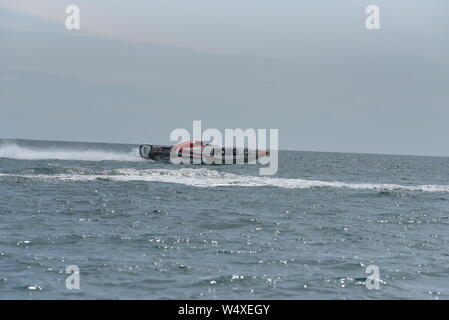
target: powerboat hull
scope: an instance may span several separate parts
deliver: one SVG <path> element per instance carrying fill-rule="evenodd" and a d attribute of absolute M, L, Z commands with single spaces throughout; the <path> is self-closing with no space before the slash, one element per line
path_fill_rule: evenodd
<path fill-rule="evenodd" d="M 192 164 L 240 164 L 255 163 L 259 158 L 268 154 L 266 151 L 255 150 L 251 150 L 247 148 L 226 147 L 185 144 L 181 145 L 180 144 L 172 146 L 164 145 L 158 145 L 142 144 L 139 148 L 140 154 L 142 158 L 155 161 L 159 161 L 175 163 Z"/>

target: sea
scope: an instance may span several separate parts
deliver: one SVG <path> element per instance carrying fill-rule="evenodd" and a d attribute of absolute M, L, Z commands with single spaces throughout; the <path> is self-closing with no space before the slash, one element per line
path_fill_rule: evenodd
<path fill-rule="evenodd" d="M 279 171 L 273 176 L 259 175 L 260 165 L 179 165 L 143 160 L 138 153 L 138 145 L 14 140 L 2 139 L 0 143 L 0 299 L 449 299 L 449 158 L 435 157 L 290 151 L 279 151 Z"/>

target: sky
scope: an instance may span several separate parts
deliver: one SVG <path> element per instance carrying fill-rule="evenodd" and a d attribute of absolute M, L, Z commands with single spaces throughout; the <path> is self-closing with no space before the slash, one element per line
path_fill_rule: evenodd
<path fill-rule="evenodd" d="M 192 120 L 202 120 L 204 128 L 278 128 L 280 149 L 449 156 L 448 136 L 449 102 L 449 3 L 444 0 L 369 0 L 276 0 L 150 0 L 76 0 L 0 0 L 0 138 L 16 138 L 133 143 L 168 143 L 171 130 L 178 128 L 192 129 Z M 65 7 L 72 4 L 80 6 L 81 30 L 65 30 Z M 380 7 L 380 30 L 370 31 L 365 28 L 365 8 L 372 3 Z"/>

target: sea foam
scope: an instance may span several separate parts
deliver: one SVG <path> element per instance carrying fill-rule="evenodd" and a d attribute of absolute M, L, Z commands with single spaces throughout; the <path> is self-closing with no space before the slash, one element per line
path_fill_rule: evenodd
<path fill-rule="evenodd" d="M 402 191 L 441 192 L 449 192 L 449 185 L 412 185 L 390 184 L 364 183 L 354 183 L 338 181 L 328 181 L 297 179 L 278 178 L 241 175 L 202 168 L 196 169 L 187 168 L 173 169 L 146 169 L 142 170 L 126 169 L 104 170 L 99 174 L 95 173 L 91 174 L 66 173 L 60 174 L 0 174 L 0 177 L 15 177 L 26 178 L 35 180 L 56 181 L 94 181 L 98 180 L 115 181 L 138 181 L 157 182 L 174 183 L 198 187 L 230 187 L 234 186 L 247 187 L 275 187 L 291 189 L 326 188 L 345 188 L 357 190 Z"/>
<path fill-rule="evenodd" d="M 137 150 L 130 152 L 121 152 L 101 150 L 96 150 L 84 149 L 78 150 L 74 149 L 54 148 L 32 148 L 8 143 L 0 145 L 0 158 L 6 158 L 24 160 L 67 160 L 90 161 L 142 161 Z"/>

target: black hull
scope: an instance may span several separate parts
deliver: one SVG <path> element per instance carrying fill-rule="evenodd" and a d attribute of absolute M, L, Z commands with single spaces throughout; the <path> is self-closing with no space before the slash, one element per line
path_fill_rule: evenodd
<path fill-rule="evenodd" d="M 173 148 L 172 146 L 158 145 L 152 145 L 144 144 L 139 147 L 140 154 L 142 158 L 150 160 L 163 162 L 167 162 L 171 163 L 171 153 Z M 238 159 L 236 155 L 238 151 L 235 147 L 233 150 L 232 163 L 228 157 L 228 162 L 226 162 L 225 153 L 226 148 L 218 148 L 218 152 L 221 153 L 220 156 L 215 155 L 216 162 L 212 164 L 245 164 L 250 162 L 247 149 L 243 149 L 244 155 Z M 190 160 L 188 155 L 184 154 L 182 158 L 184 164 L 211 164 L 199 159 L 198 155 L 194 156 L 193 151 L 190 155 Z M 257 153 L 254 158 L 250 160 L 253 161 L 258 159 Z M 182 155 L 180 151 L 177 152 L 180 159 Z M 207 157 L 214 156 L 213 155 L 204 155 Z"/>

